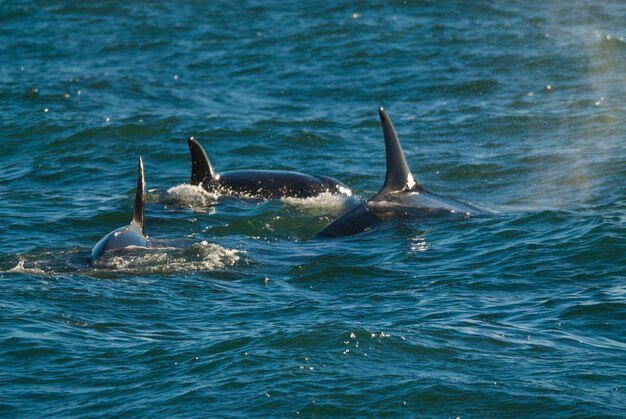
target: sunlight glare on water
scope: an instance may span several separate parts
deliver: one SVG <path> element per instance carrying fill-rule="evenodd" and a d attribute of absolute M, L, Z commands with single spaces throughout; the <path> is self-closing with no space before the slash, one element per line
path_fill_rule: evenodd
<path fill-rule="evenodd" d="M 247 0 L 234 7 L 226 2 L 79 2 L 66 0 L 44 3 L 4 3 L 0 9 L 0 357 L 0 414 L 4 417 L 182 416 L 493 417 L 623 417 L 626 403 L 626 290 L 626 82 L 626 10 L 621 1 L 500 1 L 284 2 Z M 346 209 L 378 192 L 385 181 L 385 149 L 377 110 L 383 106 L 393 120 L 415 181 L 429 190 L 494 212 L 485 216 L 396 219 L 351 237 L 323 240 L 311 238 Z M 352 196 L 323 194 L 316 198 L 263 201 L 220 196 L 187 183 L 191 167 L 187 137 L 199 138 L 218 171 L 247 169 L 290 170 L 336 178 L 352 189 Z M 92 267 L 90 249 L 103 235 L 130 222 L 140 155 L 144 160 L 147 188 L 145 231 L 155 246 L 116 253 Z"/>

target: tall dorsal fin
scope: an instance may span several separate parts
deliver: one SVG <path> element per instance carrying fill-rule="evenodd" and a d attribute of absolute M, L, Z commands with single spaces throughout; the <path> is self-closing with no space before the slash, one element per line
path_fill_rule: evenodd
<path fill-rule="evenodd" d="M 207 181 L 215 177 L 215 173 L 204 149 L 195 138 L 191 137 L 188 140 L 188 145 L 191 153 L 192 165 L 192 170 L 190 183 L 193 185 L 201 185 Z"/>
<path fill-rule="evenodd" d="M 138 178 L 137 183 L 135 200 L 133 210 L 132 219 L 131 223 L 134 223 L 140 227 L 143 235 L 144 233 L 144 213 L 145 191 L 145 181 L 144 174 L 143 161 L 141 157 L 139 157 L 138 162 Z"/>
<path fill-rule="evenodd" d="M 386 164 L 387 168 L 385 182 L 379 193 L 383 193 L 406 190 L 412 190 L 419 186 L 410 171 L 396 132 L 391 120 L 382 107 L 380 108 L 379 113 L 384 136 L 386 153 Z"/>

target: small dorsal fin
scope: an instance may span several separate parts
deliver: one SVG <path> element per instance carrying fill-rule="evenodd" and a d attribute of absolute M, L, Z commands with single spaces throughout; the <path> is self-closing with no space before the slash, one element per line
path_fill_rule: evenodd
<path fill-rule="evenodd" d="M 410 171 L 396 132 L 391 120 L 382 107 L 380 108 L 379 113 L 384 136 L 386 153 L 386 164 L 387 168 L 385 182 L 379 193 L 383 193 L 406 190 L 413 190 L 419 186 Z"/>
<path fill-rule="evenodd" d="M 200 185 L 214 178 L 215 174 L 207 155 L 204 149 L 194 137 L 189 137 L 188 144 L 191 153 L 192 165 L 192 170 L 190 183 L 193 185 Z"/>
<path fill-rule="evenodd" d="M 139 157 L 138 162 L 138 177 L 136 191 L 136 195 L 133 210 L 132 219 L 132 223 L 134 223 L 140 227 L 143 235 L 144 233 L 144 213 L 145 191 L 145 181 L 144 174 L 143 161 L 141 157 Z"/>

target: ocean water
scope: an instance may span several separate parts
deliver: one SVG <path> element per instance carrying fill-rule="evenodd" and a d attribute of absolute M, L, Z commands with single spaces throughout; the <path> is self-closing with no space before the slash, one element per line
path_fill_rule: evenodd
<path fill-rule="evenodd" d="M 313 2 L 243 1 L 128 2 L 102 1 L 4 2 L 0 4 L 0 414 L 4 417 L 131 417 L 368 416 L 414 417 L 625 416 L 626 395 L 626 7 L 622 1 L 469 1 Z M 389 223 L 363 234 L 336 240 L 311 240 L 312 236 L 349 206 L 374 194 L 384 181 L 384 146 L 376 109 L 383 105 L 394 121 L 414 175 L 427 189 L 493 210 L 493 216 L 464 219 L 432 219 Z M 186 140 L 192 134 L 204 145 L 216 169 L 286 169 L 336 177 L 352 187 L 353 196 L 259 202 L 216 197 L 189 186 L 190 164 Z M 113 257 L 100 267 L 89 266 L 89 250 L 102 235 L 129 222 L 139 155 L 144 156 L 148 196 L 145 230 L 160 246 Z"/>

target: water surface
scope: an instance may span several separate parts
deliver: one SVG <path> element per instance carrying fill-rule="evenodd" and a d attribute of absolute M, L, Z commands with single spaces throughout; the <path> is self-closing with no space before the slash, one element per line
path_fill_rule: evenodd
<path fill-rule="evenodd" d="M 122 2 L 101 0 L 82 4 L 70 1 L 5 3 L 0 9 L 0 410 L 3 416 L 291 416 L 302 415 L 444 417 L 537 416 L 624 416 L 626 372 L 626 131 L 626 9 L 621 2 L 458 1 L 294 3 L 268 2 Z M 337 177 L 354 189 L 354 200 L 369 198 L 383 185 L 385 164 L 382 135 L 376 110 L 383 105 L 395 123 L 414 175 L 427 189 L 496 211 L 491 217 L 394 222 L 368 233 L 338 240 L 309 240 L 354 201 L 337 198 L 252 202 L 216 198 L 186 186 L 191 168 L 185 139 L 192 134 L 204 145 L 217 171 L 249 168 L 294 170 Z M 157 249 L 114 259 L 98 269 L 88 266 L 90 247 L 107 232 L 130 221 L 138 155 L 144 156 L 148 193 L 146 232 L 163 244 Z"/>

